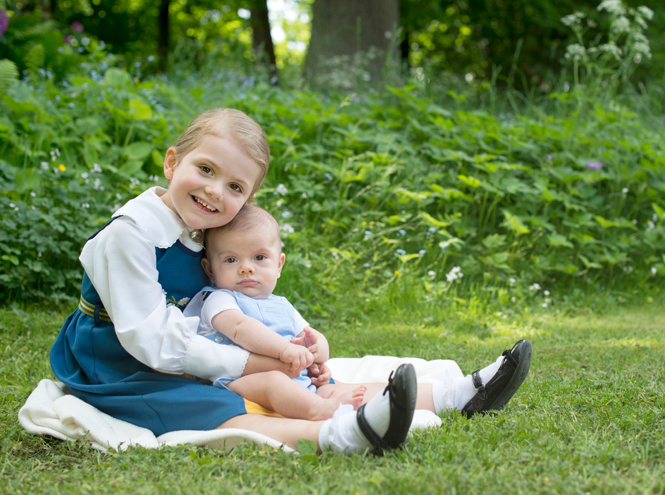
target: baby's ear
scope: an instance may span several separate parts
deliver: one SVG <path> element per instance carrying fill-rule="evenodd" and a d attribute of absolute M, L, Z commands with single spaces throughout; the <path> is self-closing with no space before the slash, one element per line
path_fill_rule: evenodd
<path fill-rule="evenodd" d="M 175 147 L 170 147 L 167 151 L 164 159 L 164 163 L 163 168 L 165 177 L 170 181 L 173 177 L 177 162 L 177 155 Z"/>
<path fill-rule="evenodd" d="M 205 257 L 201 259 L 201 264 L 206 274 L 207 274 L 213 284 L 215 282 L 214 279 L 211 264 L 208 259 Z"/>
<path fill-rule="evenodd" d="M 278 279 L 281 275 L 281 271 L 283 266 L 285 262 L 285 254 L 283 253 L 280 254 L 278 269 Z"/>

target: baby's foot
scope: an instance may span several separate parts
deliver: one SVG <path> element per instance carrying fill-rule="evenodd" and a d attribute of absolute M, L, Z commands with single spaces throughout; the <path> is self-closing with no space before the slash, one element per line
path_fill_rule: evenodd
<path fill-rule="evenodd" d="M 321 398 L 318 405 L 311 409 L 308 415 L 308 420 L 315 421 L 330 419 L 341 404 L 350 404 L 355 411 L 362 404 L 366 390 L 366 386 L 360 386 L 351 391 L 343 393 L 338 395 L 336 394 L 329 398 Z"/>

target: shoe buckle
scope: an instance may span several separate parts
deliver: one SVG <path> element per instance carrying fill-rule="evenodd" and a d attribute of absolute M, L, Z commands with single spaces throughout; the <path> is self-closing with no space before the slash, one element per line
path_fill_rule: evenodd
<path fill-rule="evenodd" d="M 479 369 L 471 374 L 473 384 L 477 391 L 481 399 L 484 400 L 487 398 L 487 393 L 485 387 L 482 383 L 482 381 L 479 375 Z"/>
<path fill-rule="evenodd" d="M 390 375 L 388 379 L 388 384 L 384 390 L 382 394 L 382 395 L 386 396 L 385 395 L 390 389 L 392 385 L 393 381 L 393 377 L 394 371 L 391 371 Z"/>

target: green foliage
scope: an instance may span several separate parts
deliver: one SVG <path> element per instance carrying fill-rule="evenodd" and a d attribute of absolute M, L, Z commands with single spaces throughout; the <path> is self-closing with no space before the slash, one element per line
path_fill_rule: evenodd
<path fill-rule="evenodd" d="M 84 240 L 109 218 L 113 209 L 160 178 L 162 156 L 191 118 L 212 106 L 232 106 L 245 111 L 262 124 L 269 137 L 273 157 L 270 172 L 258 200 L 279 218 L 288 261 L 278 289 L 314 315 L 328 316 L 350 298 L 360 307 L 374 300 L 392 301 L 404 298 L 433 306 L 445 299 L 467 305 L 476 297 L 507 302 L 521 298 L 534 283 L 548 289 L 597 285 L 648 287 L 665 275 L 664 242 L 665 152 L 662 140 L 663 119 L 648 119 L 632 111 L 629 100 L 605 100 L 578 92 L 557 94 L 518 113 L 471 108 L 488 95 L 449 91 L 443 96 L 428 96 L 428 87 L 402 86 L 365 94 L 329 95 L 272 87 L 261 77 L 245 77 L 233 72 L 210 71 L 171 81 L 165 78 L 141 80 L 101 59 L 59 84 L 37 72 L 33 79 L 14 83 L 0 101 L 0 198 L 4 209 L 0 255 L 4 299 L 77 297 L 77 258 Z M 637 101 L 648 108 L 648 95 Z"/>

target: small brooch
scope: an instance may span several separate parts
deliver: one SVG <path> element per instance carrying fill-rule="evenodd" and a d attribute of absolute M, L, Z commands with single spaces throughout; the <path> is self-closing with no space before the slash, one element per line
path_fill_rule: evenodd
<path fill-rule="evenodd" d="M 190 239 L 197 244 L 202 247 L 204 247 L 204 231 L 201 229 L 195 229 L 190 232 Z"/>

